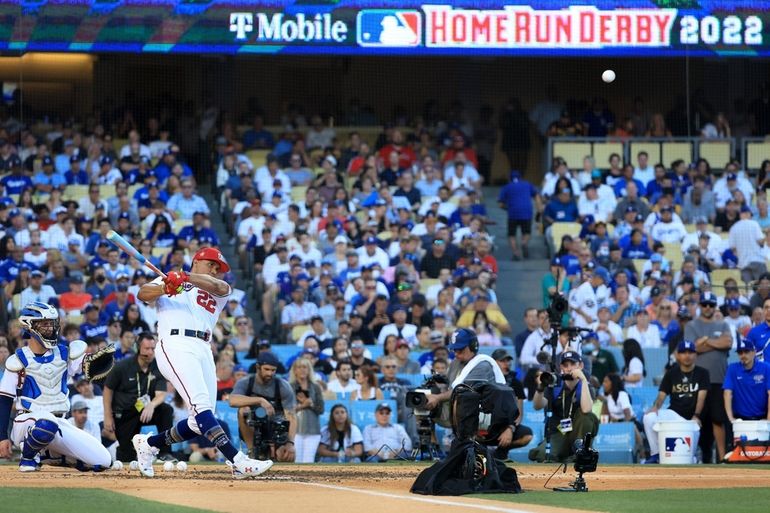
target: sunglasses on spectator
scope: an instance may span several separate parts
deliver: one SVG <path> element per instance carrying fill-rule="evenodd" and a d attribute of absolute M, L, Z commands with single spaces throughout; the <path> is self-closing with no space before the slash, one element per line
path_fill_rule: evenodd
<path fill-rule="evenodd" d="M 703 308 L 707 308 L 705 307 L 711 308 L 715 308 L 716 306 L 716 304 L 712 303 L 700 303 L 700 306 Z"/>
<path fill-rule="evenodd" d="M 397 368 L 397 366 L 395 365 L 384 365 L 383 368 L 388 369 L 393 368 Z"/>

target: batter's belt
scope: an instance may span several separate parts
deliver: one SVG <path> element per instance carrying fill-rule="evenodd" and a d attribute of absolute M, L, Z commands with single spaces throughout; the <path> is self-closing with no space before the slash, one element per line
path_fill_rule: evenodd
<path fill-rule="evenodd" d="M 169 333 L 171 336 L 182 335 L 188 337 L 197 338 L 202 340 L 208 342 L 210 338 L 210 332 L 206 331 L 200 331 L 185 329 L 171 329 Z"/>

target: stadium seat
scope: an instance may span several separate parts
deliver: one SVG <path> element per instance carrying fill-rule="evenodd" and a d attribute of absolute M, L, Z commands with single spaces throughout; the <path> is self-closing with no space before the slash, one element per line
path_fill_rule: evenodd
<path fill-rule="evenodd" d="M 254 150 L 250 150 L 246 152 L 246 155 L 252 163 L 254 170 L 266 164 L 266 160 L 267 156 L 270 152 L 270 150 L 262 149 L 258 149 Z"/>
<path fill-rule="evenodd" d="M 565 160 L 569 168 L 574 169 L 581 169 L 583 165 L 583 158 L 587 155 L 591 155 L 591 144 L 587 142 L 574 142 L 576 141 L 566 142 L 559 141 L 553 143 L 552 150 L 552 158 L 560 157 Z"/>
<path fill-rule="evenodd" d="M 702 140 L 704 141 L 699 141 L 698 146 L 699 157 L 708 160 L 714 166 L 720 167 L 724 164 L 730 161 L 733 151 L 731 140 Z"/>
<path fill-rule="evenodd" d="M 291 193 L 291 197 L 292 201 L 296 201 L 303 200 L 305 197 L 307 189 L 307 186 L 292 186 Z"/>
<path fill-rule="evenodd" d="M 227 424 L 230 432 L 230 437 L 232 442 L 235 447 L 240 447 L 241 442 L 238 424 L 238 409 L 231 407 L 227 401 L 217 401 L 216 408 L 216 417 Z"/>
<path fill-rule="evenodd" d="M 606 142 L 594 142 L 592 145 L 592 155 L 595 161 L 596 167 L 600 169 L 609 169 L 609 159 L 611 154 L 615 153 L 621 156 L 624 154 L 623 147 L 623 143 L 614 141 L 608 141 Z"/>
<path fill-rule="evenodd" d="M 646 151 L 649 157 L 648 161 L 651 166 L 661 161 L 661 144 L 658 142 L 633 141 L 629 144 L 630 160 L 636 166 L 638 153 L 642 151 Z"/>
<path fill-rule="evenodd" d="M 580 233 L 582 224 L 574 222 L 556 222 L 551 225 L 552 240 L 557 250 L 560 246 L 562 237 L 567 234 L 573 237 L 577 237 Z"/>
<path fill-rule="evenodd" d="M 192 219 L 176 219 L 175 221 L 174 219 L 174 224 L 173 229 L 175 234 L 178 234 L 181 230 L 182 228 L 193 225 L 192 224 Z"/>
<path fill-rule="evenodd" d="M 680 270 L 683 260 L 683 256 L 681 246 L 679 243 L 663 243 L 665 250 L 665 257 L 669 262 L 671 266 L 672 270 L 676 271 Z"/>
<path fill-rule="evenodd" d="M 364 426 L 376 423 L 375 412 L 377 406 L 383 402 L 389 403 L 393 412 L 397 411 L 397 405 L 395 400 L 390 399 L 383 401 L 372 400 L 354 401 L 349 401 L 347 405 L 348 407 L 351 420 L 355 424 L 363 431 Z M 330 404 L 326 409 L 331 410 L 332 404 Z"/>
<path fill-rule="evenodd" d="M 694 161 L 693 156 L 693 144 L 690 142 L 663 142 L 661 151 L 662 155 L 661 160 L 664 166 L 669 167 L 671 162 L 680 159 L 687 163 Z"/>
<path fill-rule="evenodd" d="M 763 161 L 767 159 L 770 154 L 770 141 L 751 141 L 745 143 L 746 157 L 746 162 L 745 164 L 747 169 L 759 169 Z"/>
<path fill-rule="evenodd" d="M 430 287 L 434 285 L 436 285 L 440 283 L 439 279 L 424 278 L 420 280 L 420 293 L 425 294 Z"/>
<path fill-rule="evenodd" d="M 644 278 L 643 277 L 643 272 L 644 266 L 647 261 L 647 259 L 632 259 L 633 264 L 636 271 L 640 279 Z"/>
<path fill-rule="evenodd" d="M 64 190 L 62 194 L 62 199 L 69 200 L 79 201 L 80 199 L 88 196 L 89 185 L 68 185 Z"/>
<path fill-rule="evenodd" d="M 298 325 L 293 327 L 291 331 L 291 340 L 295 342 L 308 330 L 310 329 L 310 324 L 304 324 L 302 325 Z"/>
<path fill-rule="evenodd" d="M 714 269 L 711 273 L 710 280 L 713 287 L 718 287 L 722 292 L 725 280 L 732 278 L 736 280 L 739 285 L 744 283 L 739 269 Z"/>
<path fill-rule="evenodd" d="M 644 386 L 640 387 L 630 387 L 626 389 L 631 401 L 632 409 L 637 420 L 642 421 L 644 413 L 651 408 L 658 394 L 658 387 L 652 386 Z M 668 403 L 668 397 L 664 403 L 665 407 Z"/>
<path fill-rule="evenodd" d="M 602 463 L 618 463 L 625 464 L 634 463 L 634 453 L 635 441 L 634 424 L 630 422 L 620 422 L 603 424 L 599 427 L 599 431 L 593 443 L 593 448 L 600 452 L 600 459 Z"/>
<path fill-rule="evenodd" d="M 659 348 L 643 348 L 643 353 L 645 360 L 645 369 L 647 373 L 646 377 L 644 379 L 644 384 L 648 386 L 653 385 L 653 379 L 658 376 L 662 376 L 665 371 L 665 366 L 669 363 L 668 347 L 661 347 Z"/>
<path fill-rule="evenodd" d="M 170 247 L 153 247 L 152 250 L 152 256 L 163 258 L 167 256 L 171 251 L 172 247 L 168 246 Z"/>

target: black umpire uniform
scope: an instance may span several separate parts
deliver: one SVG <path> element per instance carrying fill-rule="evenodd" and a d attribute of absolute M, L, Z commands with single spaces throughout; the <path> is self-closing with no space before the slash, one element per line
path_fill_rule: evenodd
<path fill-rule="evenodd" d="M 161 403 L 155 407 L 152 418 L 147 423 L 142 423 L 138 403 L 139 398 L 147 396 L 151 399 L 155 397 L 156 393 L 166 391 L 166 381 L 157 366 L 157 362 L 153 360 L 149 365 L 146 372 L 142 371 L 137 361 L 138 357 L 134 356 L 119 361 L 112 370 L 103 385 L 113 391 L 112 404 L 116 438 L 119 443 L 116 456 L 119 461 L 131 461 L 137 458 L 132 442 L 132 437 L 140 432 L 142 425 L 155 425 L 159 433 L 170 429 L 173 425 L 173 408 L 165 403 Z M 165 447 L 160 450 L 160 458 L 169 453 L 170 447 Z"/>

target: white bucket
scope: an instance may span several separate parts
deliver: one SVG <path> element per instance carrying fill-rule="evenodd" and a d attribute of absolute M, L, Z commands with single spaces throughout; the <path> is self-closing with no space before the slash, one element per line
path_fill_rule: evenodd
<path fill-rule="evenodd" d="M 754 421 L 736 420 L 733 424 L 734 440 L 740 440 L 742 436 L 746 436 L 746 440 L 768 441 L 770 438 L 770 422 L 766 421 Z"/>
<path fill-rule="evenodd" d="M 699 428 L 696 422 L 690 421 L 664 421 L 654 424 L 653 429 L 658 432 L 659 450 L 660 464 L 693 464 L 695 453 L 697 449 L 697 437 L 694 435 L 699 432 Z"/>

